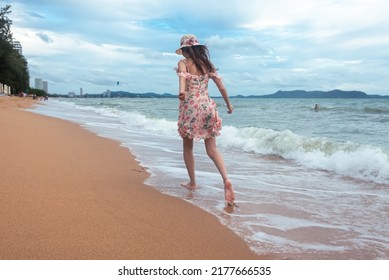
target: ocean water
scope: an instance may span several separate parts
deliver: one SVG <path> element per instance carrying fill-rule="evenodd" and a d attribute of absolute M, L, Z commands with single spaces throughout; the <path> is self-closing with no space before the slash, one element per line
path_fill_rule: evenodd
<path fill-rule="evenodd" d="M 221 97 L 216 99 L 223 124 L 222 135 L 217 138 L 218 147 L 223 155 L 230 178 L 234 186 L 238 208 L 225 208 L 224 200 L 223 183 L 214 165 L 206 155 L 203 140 L 195 144 L 196 173 L 198 189 L 191 191 L 179 185 L 188 180 L 182 157 L 182 141 L 177 132 L 178 99 L 87 99 L 53 99 L 31 111 L 75 122 L 101 136 L 117 140 L 134 154 L 139 162 L 151 175 L 146 184 L 164 193 L 181 198 L 217 216 L 222 224 L 232 229 L 248 243 L 252 250 L 260 254 L 270 254 L 279 259 L 389 259 L 389 99 L 271 99 L 237 98 L 231 99 L 235 109 L 233 114 L 229 115 Z M 313 110 L 315 103 L 320 103 L 320 111 Z"/>

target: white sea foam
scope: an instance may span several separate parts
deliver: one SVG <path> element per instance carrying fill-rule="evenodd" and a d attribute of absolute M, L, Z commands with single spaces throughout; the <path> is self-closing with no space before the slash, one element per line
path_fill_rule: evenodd
<path fill-rule="evenodd" d="M 262 155 L 276 155 L 288 159 L 293 160 L 307 167 L 335 172 L 338 174 L 364 180 L 372 181 L 378 183 L 389 184 L 389 158 L 388 153 L 381 148 L 358 144 L 350 142 L 340 143 L 323 138 L 314 138 L 298 135 L 288 130 L 282 131 L 252 127 L 246 128 L 238 128 L 231 126 L 225 126 L 223 132 L 223 136 L 220 142 L 224 147 L 256 153 Z"/>

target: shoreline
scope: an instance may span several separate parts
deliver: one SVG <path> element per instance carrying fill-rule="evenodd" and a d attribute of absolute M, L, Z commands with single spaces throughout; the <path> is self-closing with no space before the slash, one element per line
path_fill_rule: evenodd
<path fill-rule="evenodd" d="M 0 190 L 1 213 L 0 218 L 0 259 L 89 259 L 93 260 L 102 259 L 166 259 L 198 260 L 205 259 L 271 259 L 271 257 L 258 255 L 249 249 L 249 245 L 236 234 L 220 223 L 216 217 L 178 198 L 166 195 L 151 187 L 144 184 L 149 174 L 143 170 L 128 149 L 120 146 L 118 142 L 100 137 L 74 123 L 37 114 L 19 109 L 31 107 L 38 102 L 26 98 L 10 97 L 0 97 L 0 127 L 2 131 L 0 138 L 0 170 L 2 170 Z"/>

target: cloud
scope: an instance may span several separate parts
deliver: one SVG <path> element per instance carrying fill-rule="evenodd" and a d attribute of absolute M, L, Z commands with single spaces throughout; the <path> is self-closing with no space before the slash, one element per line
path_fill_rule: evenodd
<path fill-rule="evenodd" d="M 36 36 L 37 36 L 43 41 L 47 43 L 50 43 L 54 41 L 49 37 L 50 36 L 44 33 L 37 33 Z"/>
<path fill-rule="evenodd" d="M 167 0 L 156 1 L 152 0 L 34 0 L 8 0 L 12 6 L 13 33 L 15 38 L 22 43 L 24 54 L 29 62 L 31 78 L 39 77 L 49 81 L 49 89 L 54 92 L 65 93 L 83 87 L 85 92 L 101 92 L 113 87 L 120 79 L 120 90 L 139 92 L 153 91 L 161 93 L 168 92 L 175 93 L 177 89 L 177 77 L 172 69 L 180 58 L 173 51 L 178 47 L 180 38 L 184 33 L 195 33 L 201 41 L 209 46 L 213 62 L 220 70 L 230 94 L 267 94 L 286 89 L 319 89 L 330 90 L 334 88 L 364 90 L 371 94 L 388 94 L 389 83 L 384 76 L 388 67 L 389 47 L 389 36 L 385 28 L 389 25 L 389 2 L 382 0 L 365 1 L 361 0 L 292 1 L 282 0 L 267 1 L 261 0 L 233 0 L 222 6 L 220 1 L 190 0 L 185 1 Z"/>

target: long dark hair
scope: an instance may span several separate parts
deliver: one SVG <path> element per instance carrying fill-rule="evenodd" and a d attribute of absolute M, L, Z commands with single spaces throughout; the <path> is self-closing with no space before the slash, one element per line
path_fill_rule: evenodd
<path fill-rule="evenodd" d="M 193 46 L 187 47 L 182 48 L 182 51 L 187 53 L 191 59 L 193 59 L 194 62 L 197 68 L 203 74 L 207 74 L 205 73 L 204 72 L 204 68 L 208 72 L 215 72 L 216 70 L 215 66 L 214 66 L 210 60 L 210 56 L 209 51 L 207 47 L 203 45 L 197 45 Z"/>

